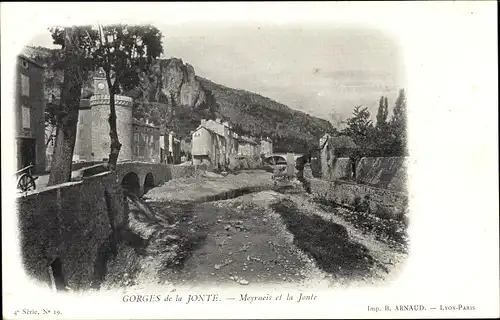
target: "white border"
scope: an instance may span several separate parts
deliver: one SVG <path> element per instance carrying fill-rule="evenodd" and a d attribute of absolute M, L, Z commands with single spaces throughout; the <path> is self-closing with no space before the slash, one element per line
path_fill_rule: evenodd
<path fill-rule="evenodd" d="M 322 3 L 318 2 L 222 3 L 1 3 L 2 111 L 2 192 L 3 292 L 5 316 L 14 319 L 11 312 L 20 308 L 59 308 L 64 314 L 64 318 L 150 318 L 154 317 L 183 318 L 246 318 L 301 317 L 305 318 L 398 317 L 499 317 L 498 247 L 498 200 L 497 77 L 497 10 L 495 1 L 461 2 L 364 2 Z M 339 290 L 316 293 L 320 298 L 317 303 L 301 305 L 273 303 L 257 305 L 237 303 L 205 304 L 195 308 L 186 305 L 144 304 L 134 305 L 122 303 L 119 296 L 90 295 L 54 297 L 50 292 L 30 284 L 23 275 L 16 246 L 16 216 L 13 204 L 13 119 L 11 111 L 14 73 L 15 54 L 36 34 L 57 23 L 68 24 L 94 23 L 98 20 L 102 23 L 122 21 L 139 23 L 190 24 L 230 26 L 237 23 L 353 25 L 378 28 L 399 39 L 403 50 L 408 81 L 411 153 L 410 169 L 412 253 L 402 276 L 388 287 Z M 475 312 L 375 314 L 366 312 L 367 305 L 400 304 L 462 304 L 475 305 Z M 231 294 L 222 288 L 214 287 L 211 292 Z"/>

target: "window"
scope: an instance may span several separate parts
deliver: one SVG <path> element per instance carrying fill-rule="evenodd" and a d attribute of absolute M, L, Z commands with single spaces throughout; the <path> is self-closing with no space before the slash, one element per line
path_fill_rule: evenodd
<path fill-rule="evenodd" d="M 21 66 L 26 69 L 28 68 L 28 62 L 24 60 L 21 61 Z"/>
<path fill-rule="evenodd" d="M 139 134 L 138 133 L 134 133 L 134 142 L 138 142 L 139 140 Z"/>
<path fill-rule="evenodd" d="M 29 83 L 29 77 L 23 74 L 21 74 L 21 95 L 24 96 L 29 96 L 29 90 L 30 92 Z"/>
<path fill-rule="evenodd" d="M 25 128 L 29 129 L 31 127 L 30 124 L 30 108 L 26 107 L 27 106 L 22 106 L 22 127 Z"/>

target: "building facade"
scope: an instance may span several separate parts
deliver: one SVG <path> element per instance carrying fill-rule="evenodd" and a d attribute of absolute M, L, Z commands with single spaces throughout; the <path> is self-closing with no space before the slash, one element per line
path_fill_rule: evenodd
<path fill-rule="evenodd" d="M 193 164 L 197 165 L 202 164 L 206 164 L 208 165 L 215 164 L 218 151 L 216 143 L 216 139 L 217 133 L 201 125 L 192 133 L 192 147 L 191 152 Z"/>
<path fill-rule="evenodd" d="M 273 143 L 271 139 L 267 137 L 266 138 L 261 140 L 261 148 L 260 153 L 265 156 L 267 157 L 271 155 L 273 152 Z"/>
<path fill-rule="evenodd" d="M 252 157 L 261 155 L 260 154 L 260 146 L 253 138 L 245 136 L 241 136 L 239 139 L 238 155 L 243 156 L 247 156 Z"/>
<path fill-rule="evenodd" d="M 160 134 L 160 146 L 161 150 L 160 154 L 161 158 L 160 161 L 163 163 L 173 164 L 177 164 L 181 163 L 181 140 L 175 137 L 175 133 L 172 131 L 168 132 L 163 130 Z"/>
<path fill-rule="evenodd" d="M 16 142 L 17 166 L 19 170 L 31 164 L 35 165 L 33 171 L 38 173 L 45 171 L 45 119 L 44 74 L 44 66 L 29 58 L 21 54 L 17 59 L 17 74 L 15 111 L 16 127 Z"/>
<path fill-rule="evenodd" d="M 262 154 L 269 155 L 273 153 L 272 141 L 268 138 L 261 141 L 253 137 L 243 136 L 239 136 L 234 130 L 232 125 L 227 121 L 223 122 L 219 119 L 214 120 L 202 120 L 200 125 L 192 134 L 192 145 L 191 152 L 194 164 L 198 164 L 205 163 L 217 166 L 225 166 L 229 165 L 230 159 L 235 156 L 239 156 L 258 157 Z"/>
<path fill-rule="evenodd" d="M 160 128 L 146 122 L 133 119 L 132 121 L 133 141 L 130 142 L 133 147 L 132 156 L 132 160 L 137 161 L 149 162 L 156 163 L 160 163 Z"/>
<path fill-rule="evenodd" d="M 202 119 L 199 127 L 192 133 L 192 155 L 194 164 L 207 163 L 216 166 L 226 166 L 229 162 L 229 158 L 235 151 L 234 136 L 232 132 L 232 127 L 227 121 L 222 123 L 221 119 L 211 120 Z"/>

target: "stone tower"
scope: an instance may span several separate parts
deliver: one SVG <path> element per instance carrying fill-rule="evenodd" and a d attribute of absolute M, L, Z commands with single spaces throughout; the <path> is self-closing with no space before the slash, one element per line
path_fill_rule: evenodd
<path fill-rule="evenodd" d="M 110 113 L 110 98 L 106 79 L 102 77 L 94 77 L 94 94 L 90 100 L 90 105 L 92 112 L 92 150 L 94 154 L 94 159 L 98 161 L 109 158 L 110 148 L 110 129 L 108 121 Z M 118 160 L 132 160 L 132 107 L 133 103 L 132 98 L 119 95 L 115 95 L 115 103 L 117 132 L 120 143 L 122 144 L 119 155 Z"/>
<path fill-rule="evenodd" d="M 75 144 L 73 160 L 80 161 L 92 161 L 92 122 L 92 113 L 88 99 L 81 99 L 80 106 Z"/>

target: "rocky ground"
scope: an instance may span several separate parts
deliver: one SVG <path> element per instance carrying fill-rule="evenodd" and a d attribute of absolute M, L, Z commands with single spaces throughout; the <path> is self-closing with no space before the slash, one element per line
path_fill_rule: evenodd
<path fill-rule="evenodd" d="M 130 203 L 130 228 L 124 233 L 126 241 L 120 245 L 117 256 L 108 263 L 108 273 L 101 288 L 115 288 L 119 287 L 138 288 L 153 284 L 165 287 L 218 285 L 231 286 L 251 286 L 273 283 L 287 283 L 307 285 L 321 283 L 330 286 L 380 282 L 395 274 L 406 257 L 405 243 L 401 238 L 380 236 L 380 232 L 370 232 L 354 219 L 343 209 L 321 202 L 302 191 L 298 182 L 286 189 L 274 189 L 270 173 L 259 171 L 245 171 L 238 174 L 223 176 L 211 173 L 202 174 L 197 177 L 172 181 L 148 192 L 146 202 L 136 201 Z"/>

